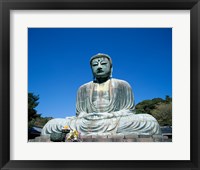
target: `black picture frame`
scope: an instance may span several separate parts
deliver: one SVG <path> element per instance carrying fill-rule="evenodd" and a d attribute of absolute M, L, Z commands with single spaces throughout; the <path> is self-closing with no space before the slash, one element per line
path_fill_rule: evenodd
<path fill-rule="evenodd" d="M 1 169 L 44 169 L 100 169 L 141 169 L 139 170 L 148 169 L 183 169 L 187 170 L 191 169 L 195 170 L 200 169 L 200 118 L 199 114 L 200 106 L 198 104 L 200 97 L 200 70 L 198 66 L 200 66 L 200 61 L 199 57 L 200 51 L 200 4 L 199 0 L 94 0 L 96 1 L 88 0 L 0 0 L 0 79 L 0 123 L 1 129 L 0 134 L 1 138 L 0 143 L 0 165 Z M 107 160 L 97 161 L 37 161 L 24 161 L 10 160 L 10 10 L 62 10 L 65 9 L 89 9 L 96 10 L 103 9 L 122 10 L 120 9 L 128 10 L 132 9 L 137 10 L 190 10 L 190 19 L 191 21 L 190 26 L 191 46 L 190 44 L 191 51 L 190 60 L 191 78 L 190 83 L 191 87 L 190 92 L 190 108 L 191 124 L 190 131 L 191 135 L 190 142 L 191 159 L 188 161 L 181 160 L 177 161 L 176 160 L 170 161 L 168 160 L 164 161 L 152 161 L 148 160 L 142 161 L 111 161 Z"/>

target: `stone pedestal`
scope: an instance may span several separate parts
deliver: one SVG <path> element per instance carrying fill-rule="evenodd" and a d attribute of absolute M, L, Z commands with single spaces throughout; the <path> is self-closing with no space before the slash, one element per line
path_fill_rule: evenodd
<path fill-rule="evenodd" d="M 30 139 L 29 142 L 51 142 L 50 137 L 50 135 L 45 135 L 47 136 L 39 136 L 33 139 Z"/>
<path fill-rule="evenodd" d="M 84 142 L 169 142 L 171 141 L 165 138 L 167 137 L 163 137 L 162 135 L 152 135 L 154 136 L 146 135 L 133 135 L 129 134 L 131 135 L 118 135 L 102 136 L 82 136 L 81 138 L 83 143 Z"/>
<path fill-rule="evenodd" d="M 99 136 L 81 136 L 81 142 L 172 142 L 172 139 L 170 139 L 166 136 L 158 135 L 149 136 L 151 135 L 133 135 L 129 134 L 131 135 L 117 135 Z M 53 142 L 50 140 L 50 136 L 40 136 L 33 139 L 29 140 L 29 142 Z"/>

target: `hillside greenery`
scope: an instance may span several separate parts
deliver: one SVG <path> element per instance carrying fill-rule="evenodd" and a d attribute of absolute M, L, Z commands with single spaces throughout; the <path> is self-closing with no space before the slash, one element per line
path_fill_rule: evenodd
<path fill-rule="evenodd" d="M 156 118 L 156 119 L 160 125 L 161 126 L 171 126 L 172 124 L 172 98 L 168 96 L 167 95 L 165 99 L 160 98 L 156 98 L 149 100 L 145 100 L 141 102 L 136 105 L 136 112 L 137 114 L 142 113 L 146 113 L 151 115 Z"/>

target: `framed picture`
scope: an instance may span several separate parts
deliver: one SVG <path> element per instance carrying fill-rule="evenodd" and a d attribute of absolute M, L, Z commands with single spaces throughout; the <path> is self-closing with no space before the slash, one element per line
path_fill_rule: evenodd
<path fill-rule="evenodd" d="M 199 94 L 198 85 L 199 77 L 198 73 L 199 31 L 199 12 L 200 4 L 198 0 L 194 1 L 137 1 L 133 0 L 127 1 L 74 1 L 64 0 L 63 2 L 52 0 L 15 0 L 17 1 L 7 0 L 0 3 L 1 18 L 0 22 L 1 34 L 0 48 L 1 54 L 1 100 L 0 104 L 1 116 L 1 169 L 46 169 L 50 168 L 63 169 L 109 169 L 113 168 L 124 169 L 132 168 L 139 169 L 173 169 L 199 169 L 199 127 L 198 104 Z M 143 74 L 134 74 L 135 70 L 139 73 L 145 66 L 149 74 L 154 70 L 158 69 L 157 73 L 167 69 L 170 76 L 155 74 L 160 81 L 151 86 L 166 88 L 169 87 L 172 96 L 172 118 L 173 136 L 171 142 L 160 142 L 92 143 L 78 143 L 32 142 L 28 141 L 27 107 L 28 92 L 37 87 L 44 85 L 45 89 L 53 90 L 47 85 L 53 83 L 40 81 L 44 76 L 55 81 L 62 81 L 60 77 L 67 76 L 69 83 L 65 86 L 73 92 L 72 84 L 76 81 L 81 85 L 85 82 L 90 81 L 93 77 L 89 73 L 88 59 L 97 52 L 106 53 L 106 49 L 115 63 L 113 74 L 123 79 L 125 74 L 131 85 L 137 89 L 137 83 L 132 82 L 133 77 L 141 76 Z M 169 50 L 162 51 L 162 44 L 149 44 L 145 42 L 151 38 L 155 40 L 159 38 L 164 40 L 164 50 L 169 45 Z M 154 77 L 144 72 L 144 79 L 149 79 L 145 83 L 149 82 Z M 70 57 L 63 60 L 61 53 L 62 49 Z M 73 105 L 72 98 L 67 90 L 66 92 L 69 96 L 68 106 Z M 57 69 L 63 75 L 58 78 L 55 73 Z M 148 85 L 142 92 L 148 96 Z M 68 72 L 62 72 L 62 63 L 64 68 L 68 67 Z M 169 53 L 170 58 L 165 60 L 164 54 Z M 155 86 L 162 81 L 165 86 Z M 51 97 L 57 97 L 55 90 Z M 131 52 L 139 57 L 132 57 Z M 105 42 L 104 48 L 99 45 Z M 48 102 L 47 107 L 53 109 Z M 120 64 L 127 66 L 120 68 Z M 82 73 L 89 76 L 82 77 Z M 146 53 L 141 53 L 143 48 Z M 74 86 L 77 90 L 79 85 Z M 57 88 L 62 87 L 56 84 Z M 59 62 L 59 67 L 55 66 Z M 77 72 L 73 69 L 77 67 Z M 49 73 L 41 76 L 45 72 Z M 68 112 L 73 112 L 69 108 Z M 125 73 L 126 69 L 129 75 Z"/>

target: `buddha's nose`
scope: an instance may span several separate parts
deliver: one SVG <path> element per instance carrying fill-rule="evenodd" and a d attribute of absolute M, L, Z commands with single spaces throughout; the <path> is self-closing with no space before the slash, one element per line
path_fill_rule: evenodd
<path fill-rule="evenodd" d="M 97 67 L 98 70 L 102 69 L 102 65 L 100 64 L 98 64 L 98 69 Z"/>

